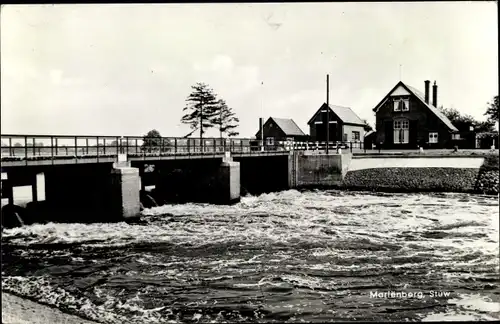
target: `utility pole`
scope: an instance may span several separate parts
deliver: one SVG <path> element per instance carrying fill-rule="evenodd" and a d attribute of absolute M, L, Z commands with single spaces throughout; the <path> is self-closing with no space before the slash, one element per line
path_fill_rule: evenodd
<path fill-rule="evenodd" d="M 203 99 L 204 98 L 200 97 L 200 144 L 201 152 L 203 152 L 203 142 L 202 138 L 203 130 Z"/>
<path fill-rule="evenodd" d="M 223 124 L 222 121 L 222 107 L 220 110 L 220 117 L 219 115 L 220 121 L 219 119 L 220 135 L 221 143 L 222 145 L 222 140 L 223 136 L 222 129 Z"/>
<path fill-rule="evenodd" d="M 263 128 L 264 122 L 264 118 L 263 99 L 264 94 L 263 87 L 263 80 L 261 83 L 261 116 L 262 116 L 260 124 L 261 138 L 261 150 L 263 153 L 264 149 L 264 132 Z"/>
<path fill-rule="evenodd" d="M 329 108 L 330 110 L 329 103 L 329 76 L 327 73 L 326 80 L 326 84 L 327 88 L 326 93 L 326 104 L 327 106 L 326 113 L 326 154 L 330 153 L 329 152 Z"/>

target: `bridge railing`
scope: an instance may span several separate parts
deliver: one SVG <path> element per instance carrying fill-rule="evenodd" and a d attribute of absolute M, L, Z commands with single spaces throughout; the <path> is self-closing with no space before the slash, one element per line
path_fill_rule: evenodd
<path fill-rule="evenodd" d="M 74 135 L 1 135 L 1 161 L 41 160 L 66 159 L 104 159 L 117 158 L 119 153 L 126 154 L 131 158 L 178 155 L 220 155 L 226 152 L 251 154 L 263 151 L 270 153 L 297 150 L 323 152 L 326 148 L 326 142 L 295 142 L 285 141 L 263 142 L 259 140 L 244 138 L 202 138 L 153 137 L 133 136 L 96 136 Z M 329 147 L 332 152 L 340 148 L 354 152 L 364 150 L 363 142 L 330 142 Z"/>
<path fill-rule="evenodd" d="M 327 145 L 326 141 L 309 141 L 307 142 L 279 142 L 280 146 L 281 144 L 285 150 L 309 151 L 313 151 L 322 152 L 326 151 Z M 342 151 L 355 152 L 366 151 L 364 144 L 364 142 L 358 141 L 338 141 L 334 142 L 329 142 L 328 149 L 333 152 L 338 152 L 338 148 Z"/>
<path fill-rule="evenodd" d="M 116 158 L 118 154 L 126 154 L 132 158 L 137 157 L 183 155 L 219 155 L 225 152 L 240 153 L 256 153 L 264 150 L 270 152 L 285 151 L 285 145 L 262 145 L 262 141 L 245 138 L 202 138 L 150 137 L 126 136 L 108 136 L 54 135 L 1 135 L 1 161 L 43 160 L 62 159 L 109 158 Z"/>

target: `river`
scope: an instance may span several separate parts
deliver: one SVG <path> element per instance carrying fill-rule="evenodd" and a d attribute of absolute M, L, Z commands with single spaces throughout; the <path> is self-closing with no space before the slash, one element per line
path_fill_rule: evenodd
<path fill-rule="evenodd" d="M 40 224 L 5 230 L 2 237 L 2 289 L 56 306 L 65 311 L 103 323 L 258 322 L 372 321 L 485 320 L 500 319 L 499 258 L 499 197 L 462 194 L 390 194 L 358 192 L 288 190 L 283 192 L 244 197 L 239 204 L 232 206 L 200 204 L 169 205 L 146 210 L 140 223 L 134 224 Z"/>

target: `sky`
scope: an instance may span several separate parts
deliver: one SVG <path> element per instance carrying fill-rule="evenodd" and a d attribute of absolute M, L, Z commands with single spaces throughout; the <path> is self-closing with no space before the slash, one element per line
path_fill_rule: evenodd
<path fill-rule="evenodd" d="M 350 107 L 363 119 L 374 125 L 373 107 L 401 80 L 423 91 L 425 80 L 438 81 L 438 103 L 483 120 L 487 104 L 498 92 L 498 38 L 497 3 L 481 2 L 292 3 L 264 4 L 178 4 L 6 5 L 1 8 L 1 134 L 31 134 L 141 136 L 155 128 L 164 136 L 183 136 L 190 132 L 190 127 L 180 122 L 187 97 L 196 81 L 207 83 L 233 110 L 240 119 L 240 137 L 252 137 L 258 132 L 258 117 L 292 118 L 305 133 L 309 132 L 307 122 L 326 99 L 326 74 L 330 75 L 330 103 Z M 214 128 L 205 136 L 219 136 Z"/>

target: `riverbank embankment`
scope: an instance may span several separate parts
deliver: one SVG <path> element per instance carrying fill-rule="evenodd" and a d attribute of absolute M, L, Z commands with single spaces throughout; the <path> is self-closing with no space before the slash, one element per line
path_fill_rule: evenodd
<path fill-rule="evenodd" d="M 7 324 L 77 324 L 98 324 L 95 322 L 89 321 L 76 316 L 65 313 L 56 308 L 37 303 L 25 298 L 2 292 L 2 323 Z"/>
<path fill-rule="evenodd" d="M 499 154 L 491 154 L 481 157 L 452 157 L 421 157 L 415 156 L 397 157 L 383 156 L 360 158 L 353 158 L 348 171 L 340 185 L 342 189 L 399 192 L 460 192 L 498 195 L 499 190 Z"/>

